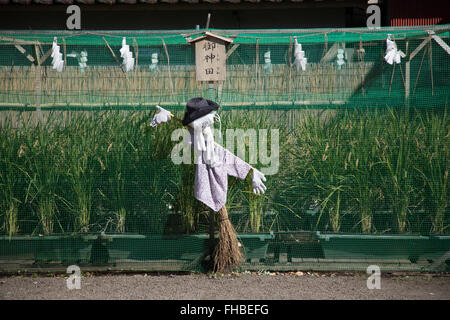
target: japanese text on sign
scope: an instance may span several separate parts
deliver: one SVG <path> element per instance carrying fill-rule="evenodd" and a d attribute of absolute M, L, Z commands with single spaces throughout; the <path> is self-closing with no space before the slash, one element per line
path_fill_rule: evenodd
<path fill-rule="evenodd" d="M 197 81 L 212 81 L 225 80 L 226 73 L 225 64 L 225 45 L 221 43 L 206 39 L 200 41 L 196 43 L 196 65 Z"/>

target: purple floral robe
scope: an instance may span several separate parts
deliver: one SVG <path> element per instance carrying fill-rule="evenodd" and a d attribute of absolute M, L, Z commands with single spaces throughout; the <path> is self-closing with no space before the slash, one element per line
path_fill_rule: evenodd
<path fill-rule="evenodd" d="M 215 211 L 218 211 L 226 204 L 228 183 L 228 176 L 236 177 L 242 180 L 245 179 L 252 167 L 247 163 L 223 147 L 216 143 L 215 146 L 215 152 L 219 158 L 219 162 L 211 166 L 205 162 L 203 153 L 197 156 L 194 191 L 194 197 Z"/>

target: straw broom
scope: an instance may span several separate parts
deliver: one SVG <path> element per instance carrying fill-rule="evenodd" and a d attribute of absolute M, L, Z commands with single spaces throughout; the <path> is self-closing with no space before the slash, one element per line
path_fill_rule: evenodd
<path fill-rule="evenodd" d="M 231 271 L 233 267 L 239 266 L 243 259 L 243 256 L 241 251 L 239 242 L 237 238 L 236 232 L 228 217 L 228 213 L 226 207 L 224 206 L 218 211 L 219 221 L 219 239 L 218 243 L 215 248 L 213 254 L 213 271 L 223 273 Z"/>

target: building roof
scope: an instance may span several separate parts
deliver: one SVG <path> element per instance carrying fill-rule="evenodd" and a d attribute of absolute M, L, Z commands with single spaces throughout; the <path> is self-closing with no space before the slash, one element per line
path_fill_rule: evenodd
<path fill-rule="evenodd" d="M 213 4 L 226 3 L 230 4 L 245 3 L 296 3 L 304 5 L 320 6 L 337 5 L 341 6 L 351 4 L 356 5 L 367 4 L 367 0 L 0 0 L 0 4 L 21 4 L 25 5 L 32 4 L 40 4 L 44 5 L 55 4 L 62 4 L 66 5 L 73 4 L 82 5 L 105 4 L 167 4 L 188 3 L 192 4 L 203 3 Z"/>
<path fill-rule="evenodd" d="M 206 39 L 208 37 L 217 38 L 215 39 L 221 40 L 225 42 L 232 43 L 233 41 L 233 39 L 227 38 L 207 31 L 203 34 L 205 35 L 202 35 L 193 39 L 189 39 L 188 42 L 192 43 L 196 42 L 200 40 Z"/>

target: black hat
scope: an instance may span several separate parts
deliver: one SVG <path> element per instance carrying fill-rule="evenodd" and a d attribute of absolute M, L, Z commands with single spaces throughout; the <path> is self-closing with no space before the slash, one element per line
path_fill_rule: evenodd
<path fill-rule="evenodd" d="M 212 111 L 216 110 L 220 107 L 218 104 L 210 100 L 205 99 L 201 97 L 196 97 L 198 98 L 193 98 L 188 101 L 186 105 L 186 111 L 183 118 L 182 123 L 183 125 L 187 125 L 193 121 L 206 115 Z"/>

